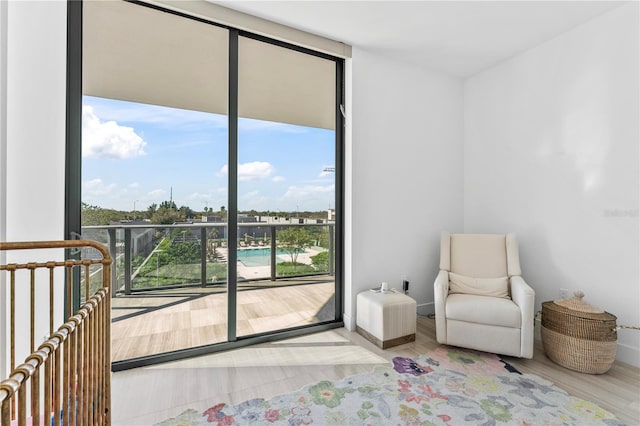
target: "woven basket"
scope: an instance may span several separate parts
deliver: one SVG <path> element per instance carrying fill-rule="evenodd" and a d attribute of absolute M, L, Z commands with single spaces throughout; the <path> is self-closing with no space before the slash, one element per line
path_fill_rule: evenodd
<path fill-rule="evenodd" d="M 581 293 L 577 293 L 575 298 L 542 303 L 542 321 L 541 334 L 544 351 L 551 360 L 566 368 L 585 373 L 594 374 L 601 374 L 607 372 L 611 367 L 615 359 L 617 344 L 616 317 L 583 302 Z"/>

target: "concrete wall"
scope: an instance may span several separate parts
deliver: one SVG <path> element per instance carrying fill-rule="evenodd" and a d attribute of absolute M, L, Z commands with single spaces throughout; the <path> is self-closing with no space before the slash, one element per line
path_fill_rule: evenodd
<path fill-rule="evenodd" d="M 617 315 L 619 324 L 640 325 L 639 226 L 639 64 L 638 3 L 634 2 L 609 12 L 491 69 L 470 78 L 465 82 L 464 166 L 464 232 L 516 232 L 519 237 L 523 275 L 536 291 L 536 302 L 559 299 L 559 288 L 584 291 L 587 301 Z M 618 359 L 638 366 L 640 357 L 640 332 L 619 331 Z"/>

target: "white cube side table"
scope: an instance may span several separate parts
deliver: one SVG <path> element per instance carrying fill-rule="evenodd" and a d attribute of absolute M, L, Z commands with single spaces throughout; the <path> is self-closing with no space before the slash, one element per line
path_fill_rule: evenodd
<path fill-rule="evenodd" d="M 401 293 L 365 291 L 358 294 L 357 298 L 356 327 L 357 332 L 379 347 L 383 349 L 402 344 L 415 341 L 417 314 L 417 305 L 414 299 Z"/>

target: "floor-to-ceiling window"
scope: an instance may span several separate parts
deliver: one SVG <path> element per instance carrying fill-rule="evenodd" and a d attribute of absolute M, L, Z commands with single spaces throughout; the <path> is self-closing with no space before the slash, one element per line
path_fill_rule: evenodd
<path fill-rule="evenodd" d="M 240 36 L 238 42 L 238 150 L 237 192 L 238 214 L 238 281 L 269 278 L 272 285 L 261 292 L 238 292 L 237 297 L 237 336 L 246 336 L 335 320 L 335 276 L 332 267 L 336 254 L 333 242 L 335 223 L 331 216 L 336 206 L 335 167 L 336 125 L 336 61 L 272 44 L 265 40 Z M 277 293 L 277 297 L 263 298 L 262 293 Z"/>
<path fill-rule="evenodd" d="M 342 60 L 176 13 L 130 2 L 83 2 L 82 92 L 73 94 L 82 98 L 82 121 L 80 173 L 68 173 L 69 181 L 81 180 L 79 202 L 68 202 L 68 215 L 79 215 L 80 229 L 74 232 L 109 245 L 114 258 L 112 344 L 115 367 L 124 368 L 227 348 L 274 335 L 288 335 L 340 324 L 341 188 L 342 117 L 339 112 L 342 94 Z"/>

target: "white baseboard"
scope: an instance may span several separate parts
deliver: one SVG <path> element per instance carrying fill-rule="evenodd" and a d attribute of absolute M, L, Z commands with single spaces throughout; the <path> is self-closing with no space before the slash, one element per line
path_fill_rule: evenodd
<path fill-rule="evenodd" d="M 347 314 L 343 313 L 343 320 L 345 328 L 350 331 L 355 331 L 356 329 L 356 323 L 355 318 L 354 318 Z"/>
<path fill-rule="evenodd" d="M 617 348 L 616 356 L 616 360 L 636 367 L 640 368 L 640 349 L 618 343 Z"/>
<path fill-rule="evenodd" d="M 428 302 L 430 303 L 421 304 L 417 305 L 417 311 L 418 315 L 423 316 L 434 314 L 435 310 L 434 306 L 434 302 Z"/>

